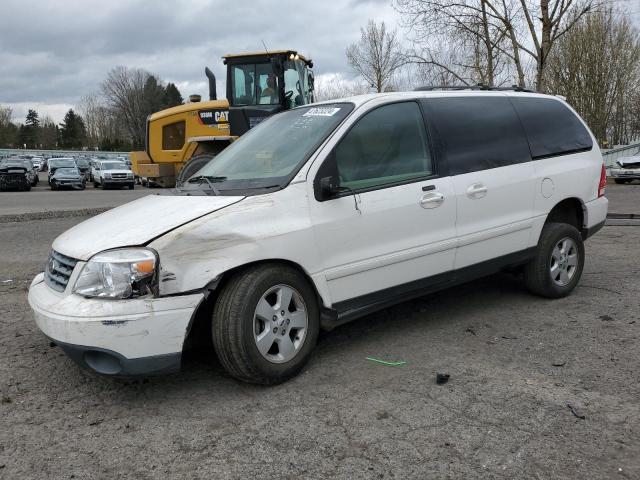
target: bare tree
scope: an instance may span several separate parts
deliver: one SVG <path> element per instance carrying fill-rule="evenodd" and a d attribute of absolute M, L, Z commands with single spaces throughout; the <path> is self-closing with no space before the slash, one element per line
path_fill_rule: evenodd
<path fill-rule="evenodd" d="M 404 64 L 404 57 L 398 40 L 396 31 L 387 31 L 385 23 L 377 24 L 373 20 L 369 20 L 367 26 L 361 29 L 361 40 L 347 47 L 346 52 L 347 59 L 352 68 L 370 84 L 378 92 L 382 92 L 391 84 L 394 73 Z"/>
<path fill-rule="evenodd" d="M 524 87 L 526 66 L 522 58 L 527 55 L 535 65 L 535 85 L 538 90 L 544 90 L 547 60 L 556 42 L 576 25 L 582 17 L 597 8 L 603 0 L 395 0 L 396 7 L 403 15 L 407 24 L 422 41 L 428 40 L 427 35 L 445 35 L 458 45 L 466 39 L 474 39 L 478 48 L 478 57 L 484 59 L 485 64 L 469 65 L 461 64 L 450 70 L 460 76 L 461 67 L 466 67 L 466 71 L 474 71 L 489 82 L 496 78 L 494 62 L 499 59 L 506 58 L 515 74 L 519 85 Z"/>
<path fill-rule="evenodd" d="M 582 18 L 569 33 L 559 41 L 547 61 L 546 84 L 551 91 L 566 96 L 568 101 L 583 117 L 602 145 L 627 143 L 640 134 L 640 126 L 636 122 L 640 84 L 640 38 L 638 30 L 624 17 L 615 15 L 611 9 Z"/>
<path fill-rule="evenodd" d="M 314 93 L 316 101 L 321 101 L 347 97 L 367 93 L 371 90 L 369 86 L 360 82 L 349 80 L 338 74 L 323 74 L 315 78 L 314 87 Z"/>
<path fill-rule="evenodd" d="M 159 85 L 160 81 L 153 74 L 141 69 L 130 69 L 119 65 L 110 71 L 101 86 L 101 91 L 108 105 L 112 111 L 113 116 L 122 120 L 134 147 L 140 147 L 144 145 L 146 129 L 146 117 L 162 108 L 162 98 L 165 90 Z"/>

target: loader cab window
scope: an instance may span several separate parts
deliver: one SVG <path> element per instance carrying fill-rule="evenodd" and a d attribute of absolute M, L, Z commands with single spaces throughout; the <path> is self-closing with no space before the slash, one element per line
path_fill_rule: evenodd
<path fill-rule="evenodd" d="M 183 148 L 185 141 L 185 121 L 181 121 L 170 124 L 164 126 L 162 136 L 162 146 L 163 150 L 180 150 Z"/>
<path fill-rule="evenodd" d="M 284 63 L 285 98 L 288 103 L 288 108 L 304 105 L 312 102 L 309 81 L 308 82 L 309 71 L 305 63 L 301 60 L 289 60 Z"/>
<path fill-rule="evenodd" d="M 279 81 L 273 66 L 271 63 L 260 63 L 256 64 L 251 64 L 235 65 L 231 67 L 232 92 L 232 105 L 237 106 L 260 105 L 276 105 L 280 103 L 279 96 Z"/>

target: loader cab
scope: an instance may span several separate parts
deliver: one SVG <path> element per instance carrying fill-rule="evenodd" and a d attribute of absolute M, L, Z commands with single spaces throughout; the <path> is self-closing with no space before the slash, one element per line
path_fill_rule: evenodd
<path fill-rule="evenodd" d="M 229 55 L 223 56 L 224 62 L 227 66 L 227 98 L 229 102 L 229 120 L 232 136 L 240 136 L 266 118 L 276 113 L 313 102 L 313 84 L 312 61 L 292 50 L 282 50 L 259 53 Z"/>

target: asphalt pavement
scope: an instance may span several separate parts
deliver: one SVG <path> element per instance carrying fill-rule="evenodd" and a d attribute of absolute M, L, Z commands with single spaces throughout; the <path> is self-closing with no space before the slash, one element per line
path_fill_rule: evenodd
<path fill-rule="evenodd" d="M 586 243 L 587 261 L 583 278 L 572 296 L 555 301 L 529 295 L 516 277 L 502 274 L 398 305 L 321 335 L 316 353 L 301 375 L 280 386 L 262 387 L 242 384 L 227 376 L 210 350 L 187 356 L 181 374 L 137 380 L 105 378 L 80 369 L 37 330 L 26 301 L 28 283 L 43 266 L 53 238 L 85 217 L 3 223 L 0 233 L 0 479 L 93 479 L 116 478 L 149 479 L 277 479 L 447 479 L 636 479 L 640 477 L 640 383 L 639 228 L 606 226 Z M 366 356 L 408 363 L 394 367 L 367 361 Z M 436 385 L 437 372 L 450 374 L 449 383 Z"/>

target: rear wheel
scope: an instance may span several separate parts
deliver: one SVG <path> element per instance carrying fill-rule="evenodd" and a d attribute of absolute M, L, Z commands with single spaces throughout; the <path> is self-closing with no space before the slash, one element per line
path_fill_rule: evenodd
<path fill-rule="evenodd" d="M 222 290 L 214 308 L 212 323 L 213 341 L 216 353 L 222 364 L 231 375 L 242 381 L 261 384 L 274 384 L 282 382 L 297 374 L 308 361 L 317 341 L 319 329 L 319 313 L 315 292 L 303 275 L 295 269 L 282 265 L 271 264 L 255 267 L 238 273 L 232 277 Z"/>
<path fill-rule="evenodd" d="M 624 179 L 614 179 L 615 183 L 618 184 L 624 184 L 628 182 L 628 180 Z"/>
<path fill-rule="evenodd" d="M 530 292 L 549 298 L 559 298 L 569 295 L 578 283 L 584 267 L 585 253 L 582 237 L 576 228 L 571 225 L 560 223 L 548 223 L 543 228 L 538 245 L 535 259 L 525 266 L 525 282 Z"/>

